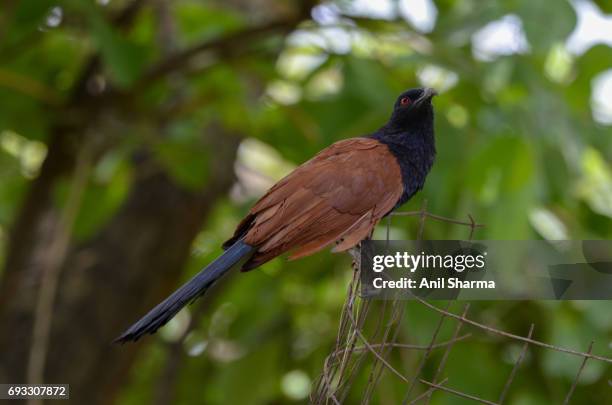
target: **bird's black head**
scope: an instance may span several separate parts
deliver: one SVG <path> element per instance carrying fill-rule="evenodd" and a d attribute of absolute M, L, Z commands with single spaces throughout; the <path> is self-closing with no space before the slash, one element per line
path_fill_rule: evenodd
<path fill-rule="evenodd" d="M 398 201 L 397 206 L 402 204 L 423 187 L 425 179 L 433 164 L 436 152 L 434 134 L 434 116 L 431 101 L 432 97 L 437 94 L 435 90 L 430 88 L 417 88 L 405 92 L 400 95 L 395 103 L 393 112 L 387 124 L 386 124 L 371 136 L 387 146 L 390 151 L 396 158 L 401 170 L 404 189 L 402 195 Z"/>
<path fill-rule="evenodd" d="M 401 94 L 397 99 L 394 105 L 394 109 L 387 126 L 389 129 L 398 131 L 417 130 L 427 128 L 433 129 L 433 108 L 431 100 L 437 93 L 433 88 L 415 88 L 407 91 Z"/>

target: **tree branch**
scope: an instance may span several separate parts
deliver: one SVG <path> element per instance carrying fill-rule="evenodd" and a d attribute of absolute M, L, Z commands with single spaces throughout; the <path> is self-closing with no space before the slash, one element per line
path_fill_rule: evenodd
<path fill-rule="evenodd" d="M 100 53 L 94 53 L 84 67 L 75 83 L 69 102 L 69 104 L 79 104 L 83 98 L 88 98 L 87 85 L 94 75 L 100 70 L 102 61 Z M 146 4 L 147 0 L 133 0 L 113 17 L 111 19 L 112 24 L 116 29 L 125 30 L 130 28 L 144 5 Z"/>
<path fill-rule="evenodd" d="M 240 31 L 235 32 L 223 37 L 201 43 L 181 51 L 179 51 L 169 56 L 152 67 L 134 87 L 136 91 L 141 90 L 154 82 L 170 73 L 186 68 L 189 63 L 197 56 L 205 52 L 232 53 L 242 47 L 246 47 L 266 36 L 275 33 L 281 33 L 292 29 L 300 20 L 295 18 L 290 18 L 273 22 L 260 26 L 250 27 Z"/>

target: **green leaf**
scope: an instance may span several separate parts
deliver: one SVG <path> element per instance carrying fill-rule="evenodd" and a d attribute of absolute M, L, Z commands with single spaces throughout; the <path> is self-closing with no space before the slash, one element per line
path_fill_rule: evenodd
<path fill-rule="evenodd" d="M 81 240 L 93 236 L 117 211 L 127 195 L 130 183 L 130 169 L 124 153 L 119 153 L 113 152 L 108 154 L 99 162 L 89 183 L 87 188 L 83 194 L 79 212 L 75 224 L 74 232 L 76 237 Z"/>
<path fill-rule="evenodd" d="M 543 1 L 525 0 L 519 0 L 518 9 L 517 11 L 523 22 L 525 32 L 530 43 L 533 49 L 537 51 L 543 51 L 547 50 L 556 43 L 564 41 L 572 32 L 576 24 L 577 19 L 575 11 L 569 2 L 565 0 L 557 1 L 553 3 Z"/>
<path fill-rule="evenodd" d="M 210 174 L 209 159 L 210 150 L 198 142 L 184 142 L 180 140 L 170 139 L 158 144 L 155 150 L 157 156 L 160 162 L 168 172 L 179 184 L 190 189 L 198 189 L 203 187 Z"/>
<path fill-rule="evenodd" d="M 111 29 L 112 28 L 101 19 L 95 17 L 92 21 L 93 34 L 102 54 L 104 61 L 111 73 L 115 81 L 122 87 L 126 87 L 133 83 L 140 75 L 144 64 L 145 51 L 140 47 L 130 42 Z"/>
<path fill-rule="evenodd" d="M 602 44 L 594 46 L 577 59 L 575 66 L 576 74 L 576 78 L 568 88 L 568 103 L 578 111 L 587 111 L 590 113 L 591 82 L 594 77 L 600 73 L 609 69 L 612 64 L 612 48 Z"/>
<path fill-rule="evenodd" d="M 0 42 L 3 48 L 8 45 L 12 45 L 23 39 L 24 37 L 37 31 L 40 25 L 44 23 L 44 20 L 52 6 L 53 2 L 49 0 L 25 0 L 16 2 L 12 10 L 9 4 L 4 4 L 2 14 L 0 17 L 0 26 L 4 26 L 2 29 L 4 38 L 0 37 Z"/>
<path fill-rule="evenodd" d="M 593 1 L 599 8 L 602 12 L 608 14 L 612 13 L 612 2 L 609 0 L 593 0 Z"/>
<path fill-rule="evenodd" d="M 120 87 L 126 87 L 133 83 L 140 75 L 146 61 L 146 50 L 132 42 L 115 30 L 102 16 L 99 9 L 93 4 L 89 2 L 72 2 L 70 3 L 85 14 L 90 25 L 93 38 L 102 55 L 103 60 L 113 79 Z"/>
<path fill-rule="evenodd" d="M 182 35 L 186 43 L 192 43 L 195 41 L 201 41 L 215 37 L 220 35 L 226 31 L 236 29 L 244 23 L 242 15 L 226 8 L 216 7 L 209 3 L 197 2 L 177 2 L 174 8 L 177 22 Z"/>
<path fill-rule="evenodd" d="M 476 153 L 470 162 L 468 174 L 468 183 L 476 191 L 480 193 L 485 193 L 487 187 L 491 186 L 492 177 L 496 172 L 498 177 L 495 181 L 495 187 L 511 192 L 519 189 L 525 185 L 532 177 L 534 169 L 533 158 L 533 153 L 530 147 L 522 138 L 513 136 L 504 136 L 494 138 L 478 153 Z M 499 189 L 496 194 L 503 190 Z"/>

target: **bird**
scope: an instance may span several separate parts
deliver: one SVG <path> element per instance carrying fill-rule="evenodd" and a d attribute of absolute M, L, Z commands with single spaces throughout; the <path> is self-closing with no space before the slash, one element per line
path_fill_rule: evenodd
<path fill-rule="evenodd" d="M 204 294 L 215 282 L 232 268 L 240 266 L 242 271 L 249 271 L 287 252 L 290 260 L 310 255 L 332 245 L 334 252 L 342 252 L 354 247 L 370 236 L 380 220 L 406 202 L 422 188 L 435 160 L 436 151 L 434 135 L 434 111 L 431 99 L 438 93 L 433 88 L 416 88 L 405 91 L 396 98 L 390 118 L 380 129 L 366 136 L 345 139 L 332 144 L 298 167 L 270 188 L 252 207 L 236 228 L 234 234 L 223 245 L 224 252 L 216 259 L 115 339 L 116 343 L 136 341 L 145 335 L 154 333 L 171 319 L 185 306 Z"/>

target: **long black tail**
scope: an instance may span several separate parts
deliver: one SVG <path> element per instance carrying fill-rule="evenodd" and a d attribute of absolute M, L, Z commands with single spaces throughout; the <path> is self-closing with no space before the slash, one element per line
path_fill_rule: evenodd
<path fill-rule="evenodd" d="M 184 306 L 193 301 L 200 296 L 222 276 L 243 258 L 253 251 L 253 247 L 239 240 L 214 261 L 201 271 L 185 284 L 178 289 L 162 302 L 155 307 L 147 314 L 114 340 L 115 343 L 123 343 L 129 341 L 136 341 L 145 334 L 153 334 L 177 314 Z"/>

